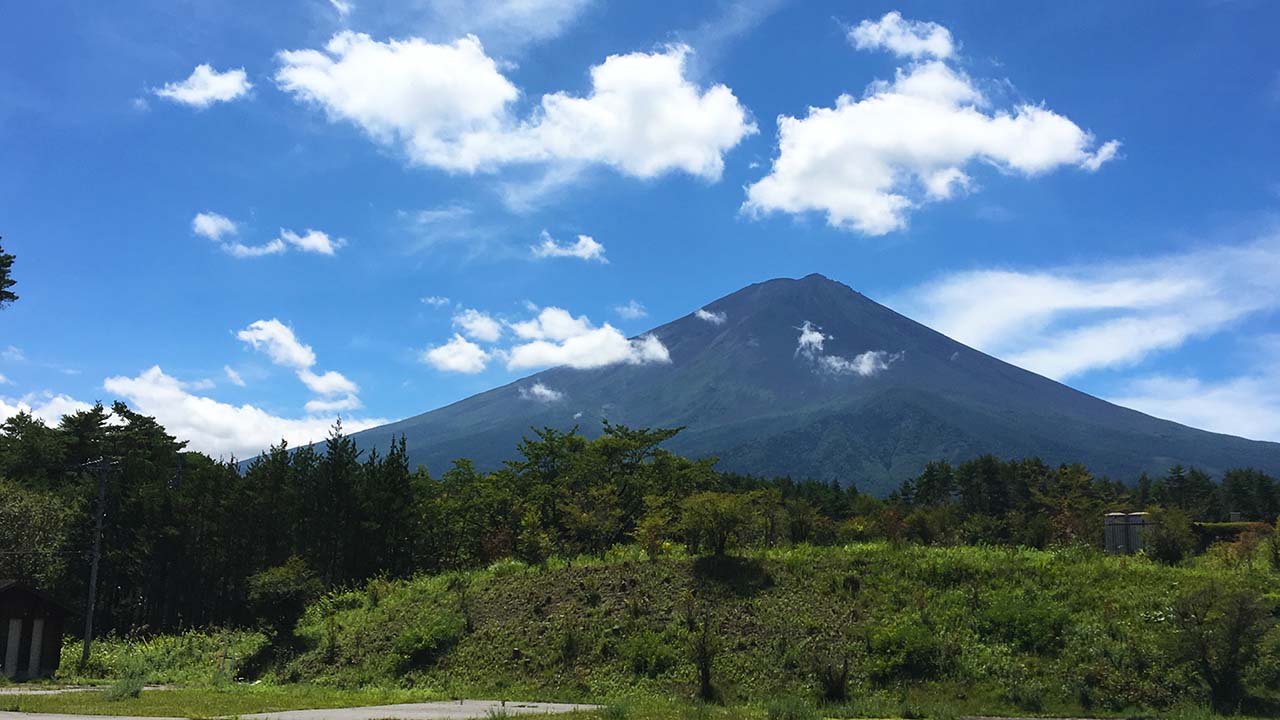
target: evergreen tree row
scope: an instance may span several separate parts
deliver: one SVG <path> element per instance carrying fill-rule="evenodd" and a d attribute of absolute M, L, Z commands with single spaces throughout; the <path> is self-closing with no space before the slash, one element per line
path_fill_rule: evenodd
<path fill-rule="evenodd" d="M 1219 483 L 1198 470 L 1176 467 L 1160 478 L 1141 477 L 1133 486 L 1094 477 L 1082 465 L 1051 467 L 1037 460 L 1006 461 L 989 456 L 956 465 L 935 462 L 884 500 L 860 494 L 852 483 L 764 479 L 717 472 L 714 459 L 690 460 L 661 449 L 678 429 L 635 429 L 607 423 L 596 440 L 551 429 L 532 431 L 501 470 L 483 473 L 463 459 L 434 478 L 425 468 L 410 468 L 403 439 L 384 449 L 362 452 L 337 423 L 326 443 L 313 447 L 275 446 L 245 466 L 189 451 L 154 420 L 118 403 L 68 415 L 55 428 L 23 413 L 0 425 L 0 576 L 27 579 L 77 607 L 85 596 L 99 482 L 104 485 L 105 512 L 96 625 L 103 632 L 147 633 L 214 624 L 251 622 L 251 593 L 285 569 L 299 570 L 319 588 L 354 586 L 378 576 L 393 577 L 479 566 L 510 556 L 535 564 L 552 555 L 601 554 L 617 544 L 640 543 L 653 553 L 678 543 L 692 552 L 724 553 L 736 548 L 883 538 L 932 543 L 1101 544 L 1104 513 L 1160 505 L 1180 509 L 1193 520 L 1216 521 L 1240 511 L 1246 519 L 1275 523 L 1280 484 L 1258 470 L 1230 470 Z"/>

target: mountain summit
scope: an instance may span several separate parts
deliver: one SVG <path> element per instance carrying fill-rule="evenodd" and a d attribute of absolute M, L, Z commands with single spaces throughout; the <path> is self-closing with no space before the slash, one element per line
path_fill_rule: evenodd
<path fill-rule="evenodd" d="M 784 475 L 854 483 L 866 491 L 883 492 L 919 472 L 932 459 L 963 460 L 988 452 L 1009 458 L 1037 456 L 1051 463 L 1083 462 L 1097 474 L 1132 481 L 1143 471 L 1162 472 L 1178 462 L 1214 471 L 1245 465 L 1280 473 L 1280 444 L 1254 441 L 1194 429 L 1111 404 L 972 349 L 871 300 L 843 284 L 814 273 L 800 279 L 777 279 L 751 285 L 651 331 L 670 352 L 670 363 L 614 366 L 589 370 L 554 368 L 427 413 L 353 435 L 361 447 L 385 447 L 395 437 L 405 435 L 411 462 L 440 473 L 457 457 L 472 458 L 481 469 L 496 467 L 532 427 L 580 428 L 588 434 L 598 433 L 601 419 L 632 426 L 685 427 L 668 448 L 692 456 L 718 456 L 720 468 L 761 475 Z"/>

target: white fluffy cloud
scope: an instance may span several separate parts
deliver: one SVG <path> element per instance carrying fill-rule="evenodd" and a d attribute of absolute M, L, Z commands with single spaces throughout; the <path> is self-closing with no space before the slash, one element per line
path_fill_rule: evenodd
<path fill-rule="evenodd" d="M 282 254 L 292 246 L 300 251 L 333 256 L 338 249 L 346 245 L 346 239 L 333 238 L 321 231 L 308 229 L 301 235 L 290 230 L 281 229 L 279 237 L 260 245 L 250 245 L 230 239 L 239 233 L 239 226 L 227 217 L 215 212 L 200 212 L 192 219 L 192 233 L 218 243 L 223 251 L 237 258 L 250 258 Z"/>
<path fill-rule="evenodd" d="M 220 214 L 212 212 L 201 212 L 196 215 L 192 222 L 192 231 L 196 234 L 216 242 L 221 240 L 224 236 L 237 234 L 237 224 L 228 218 Z"/>
<path fill-rule="evenodd" d="M 523 128 L 542 154 L 554 158 L 607 164 L 632 177 L 650 178 L 676 169 L 709 180 L 718 180 L 723 170 L 723 154 L 757 130 L 728 86 L 715 85 L 703 91 L 685 78 L 685 62 L 690 48 L 676 44 L 659 53 L 635 53 L 611 56 L 591 69 L 592 93 L 585 98 L 556 93 L 542 97 L 541 116 Z"/>
<path fill-rule="evenodd" d="M 506 324 L 517 340 L 508 347 L 485 350 L 458 333 L 445 344 L 430 348 L 421 355 L 423 361 L 441 370 L 465 373 L 477 373 L 484 370 L 490 359 L 504 359 L 508 370 L 563 366 L 581 369 L 594 368 L 621 363 L 631 364 L 670 363 L 668 350 L 659 339 L 651 335 L 631 339 L 607 322 L 597 327 L 585 316 L 574 316 L 565 309 L 554 307 L 541 308 L 530 307 L 537 314 L 530 319 Z"/>
<path fill-rule="evenodd" d="M 1113 140 L 1096 147 L 1095 137 L 1064 116 L 1034 103 L 999 110 L 968 75 L 937 58 L 900 67 L 893 82 L 874 81 L 861 98 L 841 94 L 833 107 L 810 107 L 806 117 L 779 116 L 778 152 L 768 175 L 748 187 L 743 210 L 749 214 L 822 212 L 831 226 L 877 236 L 906 227 L 909 213 L 926 203 L 944 200 L 974 189 L 967 168 L 976 163 L 987 163 L 1008 174 L 1032 177 L 1069 165 L 1093 172 L 1117 154 L 1119 143 Z M 939 26 L 908 23 L 892 13 L 877 23 L 859 25 L 853 32 L 860 47 L 884 47 L 903 55 L 941 58 L 951 55 L 950 35 Z"/>
<path fill-rule="evenodd" d="M 713 312 L 700 308 L 694 312 L 694 316 L 699 319 L 714 325 L 723 325 L 727 320 L 727 315 L 723 312 Z"/>
<path fill-rule="evenodd" d="M 627 304 L 615 307 L 614 310 L 619 316 L 625 319 L 638 319 L 647 317 L 648 313 L 645 307 L 641 303 L 632 298 Z"/>
<path fill-rule="evenodd" d="M 888 369 L 891 364 L 902 358 L 902 353 L 892 353 L 882 350 L 867 350 L 850 358 L 827 353 L 825 349 L 826 342 L 834 338 L 806 319 L 800 326 L 795 355 L 812 362 L 817 372 L 833 375 L 856 375 L 860 377 L 870 377 Z"/>
<path fill-rule="evenodd" d="M 807 320 L 799 327 L 800 333 L 797 344 L 796 354 L 812 358 L 816 357 L 823 351 L 825 341 L 830 338 L 817 327 Z"/>
<path fill-rule="evenodd" d="M 903 294 L 894 304 L 910 316 L 955 339 L 1030 370 L 1057 379 L 1067 379 L 1093 370 L 1135 365 L 1156 352 L 1173 349 L 1194 338 L 1211 336 L 1252 315 L 1280 308 L 1280 235 L 1274 234 L 1245 245 L 1212 247 L 1163 257 L 1105 262 L 1040 271 L 978 270 L 947 275 Z"/>
<path fill-rule="evenodd" d="M 549 307 L 541 310 L 538 315 L 529 320 L 511 324 L 511 328 L 519 337 L 530 340 L 549 340 L 560 341 L 584 335 L 593 330 L 592 325 L 586 316 L 574 317 L 569 311 L 556 307 Z"/>
<path fill-rule="evenodd" d="M 530 386 L 522 386 L 519 390 L 520 397 L 524 399 L 543 403 L 558 402 L 564 398 L 564 394 L 549 387 L 539 381 Z"/>
<path fill-rule="evenodd" d="M 901 358 L 902 353 L 890 353 L 886 351 L 867 351 L 850 358 L 833 355 L 822 355 L 817 359 L 823 370 L 836 375 L 857 375 L 861 377 L 869 377 L 889 368 L 891 364 Z"/>
<path fill-rule="evenodd" d="M 246 328 L 237 333 L 238 339 L 249 344 L 256 350 L 263 350 L 275 364 L 298 370 L 310 369 L 316 362 L 316 355 L 311 347 L 299 341 L 292 330 L 277 319 L 259 320 L 252 323 Z"/>
<path fill-rule="evenodd" d="M 381 144 L 400 145 L 413 161 L 450 170 L 474 171 L 495 154 L 491 139 L 501 136 L 510 104 L 518 98 L 519 90 L 502 75 L 496 62 L 486 55 L 480 41 L 472 35 L 447 44 L 433 44 L 417 38 L 379 42 L 364 34 L 345 31 L 334 36 L 323 50 L 282 51 L 276 81 L 281 88 L 298 99 L 322 107 L 332 120 L 350 120 Z"/>
<path fill-rule="evenodd" d="M 484 370 L 491 355 L 478 345 L 455 333 L 447 343 L 429 348 L 421 353 L 420 359 L 438 370 L 468 374 L 476 374 Z"/>
<path fill-rule="evenodd" d="M 156 95 L 184 105 L 204 109 L 215 103 L 230 101 L 246 95 L 253 86 L 248 80 L 244 68 L 234 69 L 219 73 L 206 63 L 197 66 L 189 77 L 181 82 L 169 83 L 153 91 Z"/>
<path fill-rule="evenodd" d="M 237 258 L 252 258 L 282 254 L 287 251 L 287 246 L 283 240 L 275 239 L 261 245 L 249 245 L 238 242 L 228 242 L 222 244 L 222 249 L 229 254 Z"/>
<path fill-rule="evenodd" d="M 321 440 L 327 436 L 332 420 L 319 414 L 352 408 L 344 407 L 308 409 L 312 416 L 301 418 L 288 418 L 275 415 L 249 404 L 236 406 L 192 393 L 202 384 L 184 382 L 163 372 L 158 365 L 135 376 L 107 377 L 102 385 L 106 391 L 126 401 L 134 411 L 155 417 L 174 436 L 189 443 L 188 448 L 219 457 L 250 457 L 283 439 L 295 446 Z M 51 425 L 59 423 L 63 415 L 90 409 L 91 405 L 62 394 L 45 393 L 28 395 L 18 400 L 0 398 L 0 422 L 20 412 L 27 412 Z M 353 432 L 388 423 L 384 418 L 345 418 L 344 431 Z"/>
<path fill-rule="evenodd" d="M 571 244 L 559 244 L 545 229 L 541 234 L 541 243 L 531 246 L 532 254 L 538 258 L 561 257 L 571 257 L 589 261 L 593 260 L 602 263 L 607 263 L 604 246 L 588 235 L 578 235 L 576 242 Z"/>
<path fill-rule="evenodd" d="M 858 49 L 869 50 L 885 49 L 899 56 L 916 59 L 925 56 L 942 59 L 951 57 L 955 49 L 950 31 L 937 23 L 905 20 L 898 11 L 891 11 L 877 21 L 865 20 L 849 31 L 848 38 Z"/>
<path fill-rule="evenodd" d="M 92 405 L 75 399 L 64 394 L 42 393 L 32 393 L 19 398 L 0 397 L 0 423 L 15 415 L 25 412 L 51 425 L 57 425 L 64 415 L 90 409 Z"/>
<path fill-rule="evenodd" d="M 320 415 L 328 409 L 318 408 L 313 415 L 303 418 L 287 418 L 274 415 L 252 405 L 233 405 L 190 393 L 183 383 L 154 366 L 135 377 L 120 376 L 107 378 L 103 383 L 106 390 L 125 399 L 134 410 L 154 417 L 179 439 L 189 441 L 189 447 L 217 456 L 250 457 L 283 439 L 295 446 L 321 440 L 327 436 L 333 419 Z M 344 431 L 354 432 L 389 422 L 380 418 L 344 418 Z"/>
<path fill-rule="evenodd" d="M 276 239 L 262 245 L 249 245 L 230 239 L 239 233 L 239 225 L 227 217 L 215 212 L 200 212 L 192 220 L 192 233 L 218 243 L 223 251 L 237 258 L 251 258 L 284 253 L 288 248 L 283 240 Z"/>
<path fill-rule="evenodd" d="M 489 171 L 514 163 L 594 163 L 608 165 L 625 174 L 645 179 L 677 170 L 712 181 L 721 177 L 724 153 L 757 129 L 731 91 L 722 84 L 700 89 L 685 77 L 686 46 L 672 46 L 661 52 L 614 55 L 591 69 L 592 92 L 581 97 L 560 92 L 543 95 L 536 112 L 522 121 L 513 116 L 511 107 L 521 94 L 473 35 L 443 45 L 418 38 L 380 42 L 363 33 L 343 32 L 335 35 L 323 49 L 280 52 L 276 83 L 298 100 L 323 108 L 331 119 L 353 122 L 379 144 L 400 148 L 412 162 L 455 172 Z"/>
<path fill-rule="evenodd" d="M 606 323 L 602 326 L 561 341 L 537 340 L 513 346 L 508 353 L 507 368 L 513 370 L 557 366 L 565 366 L 578 369 L 589 369 L 622 363 L 635 365 L 655 363 L 670 363 L 670 357 L 667 348 L 655 336 L 647 335 L 630 340 L 610 324 Z"/>
<path fill-rule="evenodd" d="M 328 371 L 318 374 L 308 370 L 299 370 L 298 375 L 299 379 L 314 393 L 327 396 L 344 394 L 353 395 L 359 391 L 358 386 L 343 375 L 335 371 Z"/>
<path fill-rule="evenodd" d="M 335 254 L 336 250 L 346 245 L 346 240 L 341 238 L 331 238 L 324 232 L 312 229 L 308 229 L 301 235 L 286 229 L 281 229 L 280 239 L 272 242 L 282 242 L 294 247 L 301 251 L 331 256 Z"/>
<path fill-rule="evenodd" d="M 300 381 L 314 393 L 321 396 L 306 405 L 307 412 L 320 413 L 356 409 L 362 406 L 358 398 L 359 386 L 337 371 L 317 373 L 312 370 L 317 361 L 316 355 L 311 347 L 299 341 L 292 329 L 275 318 L 268 320 L 258 320 L 237 333 L 237 338 L 258 350 L 264 351 L 274 364 L 294 370 Z"/>
<path fill-rule="evenodd" d="M 502 324 L 491 316 L 478 310 L 469 308 L 462 310 L 453 316 L 452 322 L 455 327 L 461 328 L 465 335 L 474 340 L 491 343 L 499 340 L 502 332 Z"/>

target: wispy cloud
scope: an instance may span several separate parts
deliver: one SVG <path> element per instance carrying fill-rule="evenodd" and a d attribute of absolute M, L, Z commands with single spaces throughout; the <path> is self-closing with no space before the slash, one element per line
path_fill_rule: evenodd
<path fill-rule="evenodd" d="M 615 312 L 621 317 L 625 319 L 639 319 L 647 317 L 648 313 L 644 305 L 632 298 L 627 304 L 618 306 L 614 308 Z"/>
<path fill-rule="evenodd" d="M 1210 380 L 1179 374 L 1157 374 L 1141 376 L 1125 383 L 1125 387 L 1109 398 L 1112 402 L 1156 416 L 1199 428 L 1260 440 L 1280 441 L 1280 336 L 1267 336 L 1251 344 L 1250 357 L 1245 360 L 1243 373 Z"/>
<path fill-rule="evenodd" d="M 716 312 L 710 311 L 704 308 L 700 308 L 693 313 L 696 318 L 705 322 L 715 325 L 723 325 L 727 320 L 727 314 L 724 312 Z"/>
<path fill-rule="evenodd" d="M 520 387 L 519 392 L 521 398 L 538 402 L 546 403 L 557 402 L 564 399 L 564 395 L 562 392 L 552 389 L 541 382 L 537 382 L 529 386 L 524 386 Z"/>
<path fill-rule="evenodd" d="M 1191 339 L 1211 336 L 1248 317 L 1280 308 L 1280 235 L 1274 232 L 1245 245 L 1208 247 L 1162 257 L 1107 261 L 1043 270 L 974 270 L 947 275 L 901 294 L 890 303 L 912 317 L 964 343 L 1055 379 L 1067 379 L 1098 369 L 1134 366 L 1154 353 L 1175 349 Z"/>

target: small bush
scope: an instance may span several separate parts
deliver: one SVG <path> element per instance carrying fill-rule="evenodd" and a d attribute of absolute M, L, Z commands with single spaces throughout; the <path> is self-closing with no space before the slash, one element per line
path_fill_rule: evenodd
<path fill-rule="evenodd" d="M 839 662 L 832 661 L 820 662 L 815 672 L 821 693 L 821 700 L 826 703 L 836 703 L 845 702 L 848 698 L 848 681 L 850 672 L 849 661 L 847 656 Z"/>
<path fill-rule="evenodd" d="M 132 656 L 123 665 L 118 679 L 104 691 L 104 697 L 108 700 L 113 702 L 137 698 L 141 695 L 147 680 L 147 670 L 145 662 L 138 656 Z"/>
<path fill-rule="evenodd" d="M 689 640 L 690 658 L 694 664 L 698 674 L 699 686 L 699 698 L 708 702 L 719 700 L 719 694 L 713 681 L 713 667 L 715 658 L 719 650 L 719 642 L 713 631 L 710 618 L 704 615 L 699 622 L 695 620 Z"/>
<path fill-rule="evenodd" d="M 650 632 L 643 632 L 627 638 L 619 648 L 620 654 L 634 674 L 638 676 L 656 677 L 674 668 L 678 661 L 678 651 L 670 645 L 662 635 Z"/>
<path fill-rule="evenodd" d="M 1021 710 L 1032 713 L 1038 713 L 1043 710 L 1046 692 L 1046 688 L 1040 683 L 1032 681 L 1023 681 L 1015 684 L 1004 693 L 1006 699 Z"/>
<path fill-rule="evenodd" d="M 562 634 L 557 644 L 557 654 L 560 662 L 566 665 L 570 665 L 574 663 L 581 653 L 582 645 L 582 641 L 578 632 L 571 628 L 567 628 Z"/>
<path fill-rule="evenodd" d="M 460 614 L 448 613 L 433 615 L 401 632 L 394 644 L 398 667 L 401 672 L 427 667 L 434 663 L 461 638 L 465 630 L 465 621 Z"/>
<path fill-rule="evenodd" d="M 1196 549 L 1198 541 L 1190 519 L 1183 511 L 1177 508 L 1156 508 L 1150 513 L 1149 520 L 1153 523 L 1144 530 L 1144 538 L 1148 555 L 1159 562 L 1170 565 L 1178 564 Z"/>
<path fill-rule="evenodd" d="M 1171 655 L 1192 667 L 1208 689 L 1211 704 L 1216 711 L 1228 714 L 1238 712 L 1246 696 L 1245 680 L 1264 657 L 1259 651 L 1268 632 L 1275 624 L 1270 607 L 1258 593 L 1248 588 L 1205 584 L 1182 591 L 1176 598 L 1171 613 L 1171 623 L 1174 631 L 1170 643 Z"/>
<path fill-rule="evenodd" d="M 881 626 L 872 631 L 870 643 L 872 653 L 870 669 L 873 678 L 883 681 L 905 678 L 916 679 L 936 679 L 945 672 L 945 649 L 937 633 L 915 618 L 903 615 L 893 619 L 890 624 Z"/>
<path fill-rule="evenodd" d="M 1022 650 L 1042 653 L 1055 651 L 1061 647 L 1063 633 L 1069 622 L 1069 614 L 1062 606 L 1028 593 L 1014 593 L 1006 592 L 994 595 L 986 608 L 982 611 L 981 620 L 984 630 Z"/>
<path fill-rule="evenodd" d="M 248 598 L 250 606 L 259 620 L 275 641 L 292 638 L 294 629 L 306 606 L 321 593 L 321 584 L 301 558 L 293 555 L 284 564 L 263 571 L 250 577 L 248 581 Z"/>

